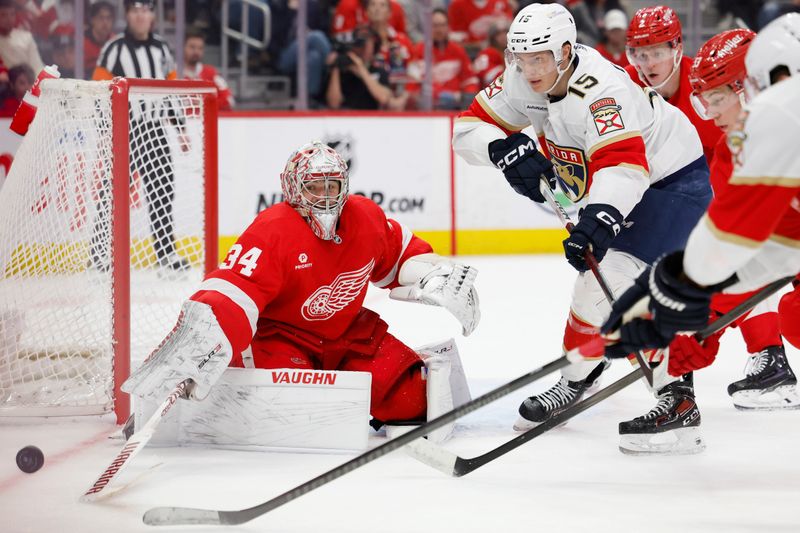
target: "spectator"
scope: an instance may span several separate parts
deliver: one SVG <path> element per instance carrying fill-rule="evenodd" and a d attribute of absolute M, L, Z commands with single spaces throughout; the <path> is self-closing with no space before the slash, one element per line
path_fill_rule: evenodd
<path fill-rule="evenodd" d="M 487 40 L 489 27 L 495 22 L 510 24 L 513 14 L 510 4 L 508 0 L 452 0 L 448 9 L 451 31 L 451 40 L 461 43 L 471 47 L 482 47 Z"/>
<path fill-rule="evenodd" d="M 405 106 L 407 93 L 400 97 L 394 97 L 389 86 L 389 74 L 384 63 L 375 61 L 379 37 L 374 31 L 367 27 L 362 27 L 353 32 L 352 44 L 340 46 L 338 50 L 330 55 L 328 61 L 330 72 L 326 94 L 326 102 L 331 109 L 349 109 L 368 110 L 387 109 L 399 110 Z"/>
<path fill-rule="evenodd" d="M 26 92 L 31 88 L 35 79 L 35 75 L 32 69 L 28 65 L 22 64 L 11 68 L 8 72 L 10 87 L 10 94 L 4 99 L 0 108 L 0 117 L 13 117 Z"/>
<path fill-rule="evenodd" d="M 17 0 L 18 9 L 15 26 L 29 31 L 37 38 L 47 41 L 57 36 L 74 34 L 74 0 L 62 0 L 58 1 L 48 0 L 39 1 L 35 0 Z"/>
<path fill-rule="evenodd" d="M 625 49 L 628 24 L 627 17 L 623 11 L 614 8 L 606 13 L 604 19 L 604 41 L 597 45 L 596 49 L 601 55 L 613 63 L 623 68 L 629 64 Z"/>
<path fill-rule="evenodd" d="M 461 109 L 464 103 L 471 101 L 472 97 L 479 89 L 477 76 L 473 72 L 468 55 L 462 46 L 449 40 L 448 35 L 450 31 L 447 12 L 443 9 L 435 9 L 431 17 L 433 48 L 433 60 L 432 71 L 434 108 L 439 109 Z M 420 82 L 424 79 L 425 64 L 424 51 L 424 43 L 419 43 L 414 47 L 413 60 L 409 67 L 409 77 Z M 418 96 L 421 88 L 419 83 L 415 83 L 408 89 Z"/>
<path fill-rule="evenodd" d="M 598 33 L 601 34 L 605 28 L 605 14 L 612 10 L 620 10 L 624 12 L 624 9 L 618 0 L 578 0 L 585 4 L 593 23 L 598 29 Z"/>
<path fill-rule="evenodd" d="M 404 93 L 407 80 L 407 70 L 411 55 L 412 44 L 405 34 L 395 29 L 390 22 L 390 0 L 367 0 L 367 16 L 369 28 L 378 36 L 378 45 L 375 53 L 377 62 L 382 63 L 389 74 L 389 84 L 396 96 Z"/>
<path fill-rule="evenodd" d="M 758 15 L 764 4 L 763 0 L 752 0 L 745 2 L 738 0 L 717 0 L 717 4 L 716 8 L 719 15 L 719 21 L 716 28 L 720 31 L 740 27 L 736 20 L 738 17 L 744 23 L 745 27 L 753 29 L 754 31 L 758 29 Z"/>
<path fill-rule="evenodd" d="M 473 70 L 478 77 L 481 86 L 487 86 L 499 76 L 505 70 L 505 59 L 504 54 L 507 44 L 507 34 L 509 27 L 508 22 L 494 22 L 490 27 L 488 33 L 488 47 L 483 50 L 478 54 L 473 63 Z"/>
<path fill-rule="evenodd" d="M 113 5 L 106 1 L 102 0 L 92 4 L 89 10 L 89 21 L 88 28 L 84 36 L 84 65 L 87 76 L 90 76 L 97 62 L 101 49 L 112 36 L 115 16 L 115 11 Z"/>
<path fill-rule="evenodd" d="M 332 26 L 332 33 L 334 37 L 339 40 L 350 40 L 352 32 L 357 28 L 367 23 L 368 20 L 367 9 L 368 0 L 341 0 L 337 6 L 334 15 L 334 20 Z M 397 32 L 406 33 L 406 28 L 405 13 L 401 5 L 396 0 L 389 0 L 390 15 L 389 19 L 389 23 Z"/>
<path fill-rule="evenodd" d="M 0 0 L 0 58 L 6 66 L 25 64 L 36 72 L 40 71 L 44 65 L 35 42 L 31 33 L 21 28 L 15 28 L 16 20 L 16 5 L 14 0 Z"/>
<path fill-rule="evenodd" d="M 184 43 L 184 64 L 183 75 L 185 79 L 189 79 L 211 81 L 216 85 L 218 94 L 218 106 L 220 110 L 231 110 L 234 104 L 234 98 L 226 82 L 219 74 L 213 66 L 202 63 L 202 59 L 204 55 L 205 37 L 203 33 L 198 30 L 190 27 L 186 32 Z"/>
<path fill-rule="evenodd" d="M 773 20 L 787 13 L 795 13 L 800 12 L 800 0 L 780 1 L 773 0 L 766 2 L 758 12 L 757 23 L 759 30 L 763 28 Z"/>
<path fill-rule="evenodd" d="M 424 19 L 426 12 L 423 3 L 418 0 L 396 0 L 402 8 L 405 15 L 405 32 L 413 43 L 421 42 L 424 38 Z M 432 9 L 438 9 L 445 8 L 447 2 L 444 0 L 431 0 Z"/>
<path fill-rule="evenodd" d="M 51 39 L 51 52 L 52 63 L 57 65 L 62 78 L 75 78 L 75 50 L 74 37 L 67 35 L 57 36 Z"/>
<path fill-rule="evenodd" d="M 281 73 L 292 77 L 296 76 L 298 62 L 297 15 L 298 2 L 294 0 L 272 0 L 272 30 L 269 51 L 274 65 Z M 307 80 L 308 92 L 314 106 L 314 101 L 322 98 L 326 69 L 326 60 L 332 49 L 330 41 L 323 30 L 328 25 L 324 23 L 323 12 L 316 0 L 307 0 L 307 22 L 308 30 L 306 42 L 307 46 Z"/>
<path fill-rule="evenodd" d="M 0 57 L 0 98 L 4 97 L 5 92 L 9 83 L 9 79 L 8 70 Z"/>

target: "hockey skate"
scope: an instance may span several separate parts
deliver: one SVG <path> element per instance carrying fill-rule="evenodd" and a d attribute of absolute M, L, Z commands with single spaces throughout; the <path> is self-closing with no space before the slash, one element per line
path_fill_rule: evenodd
<path fill-rule="evenodd" d="M 513 429 L 521 432 L 529 430 L 539 425 L 579 401 L 588 390 L 596 386 L 603 371 L 610 365 L 610 361 L 603 359 L 602 363 L 597 366 L 584 380 L 576 381 L 568 381 L 563 375 L 556 384 L 545 392 L 527 398 L 519 407 L 520 416 L 514 424 Z"/>
<path fill-rule="evenodd" d="M 728 394 L 732 397 L 735 408 L 742 410 L 759 410 L 800 409 L 800 396 L 796 388 L 797 380 L 787 360 L 783 346 L 770 346 L 749 357 L 745 371 L 745 378 L 730 384 L 728 388 Z"/>
<path fill-rule="evenodd" d="M 700 433 L 701 416 L 695 401 L 693 388 L 691 383 L 681 380 L 670 383 L 657 392 L 658 403 L 649 412 L 644 415 L 619 424 L 620 442 L 619 448 L 622 453 L 636 455 L 655 454 L 681 455 L 699 453 L 706 447 Z"/>

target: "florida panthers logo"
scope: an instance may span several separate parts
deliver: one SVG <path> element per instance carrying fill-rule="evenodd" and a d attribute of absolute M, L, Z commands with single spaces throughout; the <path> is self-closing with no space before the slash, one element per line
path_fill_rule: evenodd
<path fill-rule="evenodd" d="M 583 151 L 577 148 L 559 146 L 548 140 L 547 147 L 556 172 L 557 179 L 563 191 L 572 202 L 576 202 L 585 196 L 588 186 L 588 174 L 585 157 Z"/>
<path fill-rule="evenodd" d="M 323 286 L 317 289 L 303 304 L 301 311 L 303 318 L 309 321 L 326 320 L 355 300 L 362 291 L 369 279 L 370 274 L 374 266 L 374 259 L 363 267 L 355 271 L 347 272 L 338 275 L 332 284 Z"/>

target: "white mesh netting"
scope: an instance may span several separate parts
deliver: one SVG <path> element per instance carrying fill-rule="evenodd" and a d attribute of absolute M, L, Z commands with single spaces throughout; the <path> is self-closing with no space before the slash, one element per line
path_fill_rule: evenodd
<path fill-rule="evenodd" d="M 205 192 L 203 98 L 197 94 L 169 94 L 131 89 L 129 95 L 129 206 L 114 206 L 111 193 L 113 161 L 111 83 L 55 80 L 44 83 L 37 116 L 19 149 L 7 179 L 0 192 L 0 414 L 71 414 L 105 412 L 112 409 L 115 347 L 113 336 L 113 284 L 117 277 L 111 263 L 115 214 L 120 209 L 130 209 L 130 318 L 131 360 L 143 360 L 174 325 L 181 303 L 202 280 L 205 257 Z"/>

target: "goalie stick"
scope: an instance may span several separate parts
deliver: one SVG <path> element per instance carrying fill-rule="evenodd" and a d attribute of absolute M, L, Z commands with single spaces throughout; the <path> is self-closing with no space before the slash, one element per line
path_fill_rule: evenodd
<path fill-rule="evenodd" d="M 565 209 L 556 199 L 545 177 L 541 175 L 540 180 L 540 190 L 547 202 L 557 215 L 568 232 L 572 232 L 574 225 Z M 599 264 L 591 250 L 587 249 L 584 254 L 584 259 L 591 270 L 610 305 L 613 305 L 616 299 L 600 269 Z M 642 351 L 640 350 L 635 355 L 644 376 L 651 388 L 653 384 L 653 371 L 646 360 Z"/>
<path fill-rule="evenodd" d="M 133 458 L 143 449 L 153 436 L 159 424 L 179 399 L 188 397 L 194 385 L 193 379 L 186 379 L 179 383 L 140 430 L 136 431 L 127 441 L 120 452 L 88 490 L 81 496 L 80 501 L 85 502 L 93 502 L 112 495 L 118 493 L 130 484 L 113 488 L 114 482 L 118 479 L 119 473 L 128 466 Z"/>
<path fill-rule="evenodd" d="M 538 426 L 483 454 L 472 458 L 463 458 L 425 439 L 418 439 L 406 448 L 409 454 L 416 459 L 448 475 L 460 477 L 469 473 L 572 418 L 578 414 L 636 381 L 642 375 L 640 367 L 592 396 L 579 402 Z M 695 334 L 696 338 L 701 341 L 726 327 L 757 305 L 778 291 L 793 280 L 794 275 L 774 281 Z M 596 339 L 583 346 L 577 348 L 567 355 L 570 360 L 581 357 L 580 352 L 595 357 L 598 344 Z M 602 342 L 598 348 L 603 349 Z"/>
<path fill-rule="evenodd" d="M 449 412 L 375 448 L 265 502 L 249 508 L 231 511 L 177 507 L 158 507 L 148 510 L 143 516 L 143 522 L 148 525 L 164 526 L 169 525 L 236 525 L 246 523 L 304 495 L 405 445 L 424 435 L 449 423 L 530 383 L 569 364 L 567 357 L 563 356 L 551 362 L 487 393 Z M 707 336 L 716 330 L 708 330 L 713 326 L 723 327 L 789 282 L 792 278 L 785 278 L 780 285 L 773 288 L 778 282 L 772 284 L 744 302 L 703 330 Z M 638 378 L 639 368 L 626 377 L 602 390 L 607 391 L 618 384 L 620 388 L 626 387 L 624 380 L 634 381 Z M 506 452 L 496 453 L 497 458 Z M 770 288 L 769 294 L 763 294 Z"/>
<path fill-rule="evenodd" d="M 457 419 L 525 386 L 530 383 L 570 364 L 566 356 L 562 356 L 487 393 L 403 434 L 352 459 L 270 500 L 250 508 L 234 511 L 207 510 L 177 507 L 159 507 L 148 510 L 143 517 L 144 523 L 150 525 L 184 525 L 188 524 L 203 525 L 235 525 L 247 522 L 273 510 L 391 452 L 400 448 L 432 431 L 452 422 Z"/>

